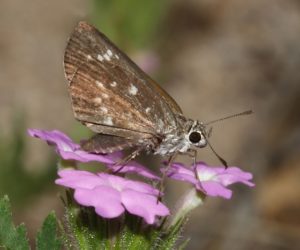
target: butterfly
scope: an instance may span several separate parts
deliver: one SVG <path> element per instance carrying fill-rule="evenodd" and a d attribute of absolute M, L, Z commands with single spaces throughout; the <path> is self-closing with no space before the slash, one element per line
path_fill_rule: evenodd
<path fill-rule="evenodd" d="M 125 159 L 124 163 L 134 158 L 142 151 L 151 152 L 158 155 L 169 157 L 169 162 L 178 154 L 190 154 L 196 160 L 197 148 L 202 148 L 209 145 L 213 151 L 223 164 L 227 166 L 226 161 L 217 154 L 208 141 L 211 130 L 206 127 L 213 122 L 205 123 L 185 117 L 181 109 L 174 99 L 103 34 L 87 22 L 81 21 L 74 30 L 70 37 L 65 50 L 64 59 L 64 68 L 75 118 L 97 134 L 80 145 L 85 151 L 96 153 L 110 153 L 131 148 L 133 152 Z M 221 120 L 240 115 L 248 114 L 253 111 L 248 111 L 220 119 Z"/>

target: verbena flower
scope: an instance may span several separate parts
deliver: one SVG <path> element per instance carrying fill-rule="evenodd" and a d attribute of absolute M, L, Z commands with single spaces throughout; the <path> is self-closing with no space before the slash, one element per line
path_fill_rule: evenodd
<path fill-rule="evenodd" d="M 195 168 L 191 167 L 187 168 L 183 164 L 179 163 L 173 163 L 171 167 L 167 172 L 167 176 L 173 179 L 179 180 L 191 183 L 195 186 L 196 189 L 203 192 L 208 196 L 219 196 L 228 199 L 230 199 L 232 195 L 232 191 L 226 187 L 235 183 L 242 183 L 252 188 L 255 184 L 251 181 L 253 177 L 251 173 L 242 171 L 242 170 L 236 167 L 229 167 L 226 169 L 223 167 L 214 167 L 208 166 L 202 162 L 197 162 Z"/>
<path fill-rule="evenodd" d="M 84 206 L 90 206 L 94 207 L 97 214 L 105 218 L 117 218 L 127 210 L 130 213 L 141 217 L 149 224 L 153 224 L 157 216 L 165 216 L 169 215 L 169 211 L 167 207 L 158 200 L 159 191 L 151 186 L 143 182 L 128 180 L 121 177 L 104 173 L 95 174 L 85 171 L 66 169 L 58 171 L 58 175 L 61 177 L 55 181 L 55 183 L 75 190 L 74 195 L 75 200 L 80 204 Z"/>
<path fill-rule="evenodd" d="M 122 177 L 111 174 L 101 173 L 96 174 L 85 171 L 66 169 L 58 171 L 60 178 L 56 180 L 56 184 L 74 189 L 74 198 L 81 205 L 94 207 L 97 214 L 105 218 L 115 218 L 123 214 L 126 210 L 130 213 L 142 217 L 149 224 L 153 224 L 157 216 L 165 216 L 169 215 L 169 210 L 165 205 L 158 201 L 159 191 L 148 184 L 142 182 L 129 180 Z M 173 163 L 167 171 L 167 176 L 170 178 L 187 182 L 193 184 L 195 188 L 190 191 L 184 197 L 177 199 L 180 201 L 176 211 L 173 214 L 173 220 L 170 220 L 170 224 L 173 225 L 182 218 L 187 216 L 190 211 L 203 203 L 205 196 L 218 196 L 228 199 L 232 197 L 232 192 L 227 186 L 236 183 L 242 183 L 253 188 L 252 174 L 244 171 L 236 167 L 230 167 L 226 169 L 223 167 L 209 167 L 204 163 L 198 162 L 195 167 L 186 167 L 180 163 Z M 97 154 L 91 153 L 81 150 L 80 145 L 74 142 L 67 136 L 61 132 L 56 130 L 48 131 L 33 129 L 27 131 L 32 136 L 37 137 L 45 141 L 49 144 L 55 147 L 56 151 L 63 159 L 84 162 L 88 162 L 93 161 L 103 163 L 114 172 L 120 168 L 117 163 L 122 159 L 123 155 L 121 152 L 110 154 Z M 131 161 L 117 173 L 135 173 L 151 179 L 161 179 L 145 167 L 135 162 Z"/>
<path fill-rule="evenodd" d="M 28 132 L 30 136 L 36 137 L 41 139 L 45 141 L 50 145 L 54 146 L 57 153 L 65 160 L 73 160 L 81 162 L 91 162 L 93 161 L 103 163 L 113 171 L 121 170 L 117 173 L 135 173 L 150 179 L 154 179 L 159 180 L 160 178 L 151 171 L 143 166 L 137 163 L 132 161 L 128 163 L 124 167 L 120 168 L 116 163 L 122 159 L 122 153 L 120 152 L 109 154 L 96 154 L 87 152 L 80 149 L 80 145 L 72 141 L 68 136 L 61 132 L 56 130 L 50 131 L 35 129 L 29 129 Z"/>

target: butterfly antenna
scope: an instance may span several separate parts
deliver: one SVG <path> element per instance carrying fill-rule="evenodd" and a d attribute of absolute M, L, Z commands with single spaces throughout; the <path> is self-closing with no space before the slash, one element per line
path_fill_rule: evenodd
<path fill-rule="evenodd" d="M 213 120 L 204 124 L 204 125 L 208 125 L 214 123 L 225 120 L 236 117 L 240 116 L 249 115 L 253 113 L 253 111 L 252 110 L 249 110 L 239 113 L 227 116 L 219 119 Z"/>
<path fill-rule="evenodd" d="M 206 138 L 208 146 L 209 146 L 212 151 L 219 160 L 225 167 L 226 169 L 228 168 L 228 164 L 227 163 L 215 150 L 207 139 L 208 138 Z"/>

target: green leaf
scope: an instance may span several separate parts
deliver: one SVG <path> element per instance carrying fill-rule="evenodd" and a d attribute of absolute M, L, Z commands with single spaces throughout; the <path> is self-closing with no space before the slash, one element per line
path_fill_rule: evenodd
<path fill-rule="evenodd" d="M 164 227 L 166 220 L 162 221 L 160 225 L 147 225 L 142 218 L 126 213 L 119 217 L 114 219 L 105 219 L 96 214 L 94 208 L 88 208 L 80 206 L 74 202 L 73 202 L 71 194 L 67 192 L 67 199 L 64 204 L 67 204 L 64 217 L 62 235 L 64 239 L 64 245 L 66 249 L 106 250 L 123 250 L 121 249 L 136 250 L 142 249 L 145 250 L 162 250 L 181 249 L 181 250 L 185 248 L 187 242 L 182 239 L 181 235 L 183 226 L 186 220 L 184 219 L 179 220 L 172 227 Z"/>
<path fill-rule="evenodd" d="M 36 241 L 36 249 L 39 250 L 47 250 L 49 249 L 54 250 L 61 249 L 62 244 L 60 239 L 57 235 L 57 223 L 56 216 L 54 212 L 51 212 L 47 217 L 45 220 L 41 229 L 38 233 Z"/>
<path fill-rule="evenodd" d="M 183 219 L 178 220 L 176 224 L 168 229 L 168 230 L 163 236 L 158 248 L 156 249 L 163 250 L 170 249 L 174 249 L 174 247 L 176 244 L 176 243 L 180 237 L 181 233 L 182 233 L 183 227 L 184 224 L 186 219 L 185 218 L 181 218 Z M 181 246 L 183 247 L 185 246 Z M 180 248 L 182 249 L 184 248 Z"/>
<path fill-rule="evenodd" d="M 24 225 L 22 224 L 16 228 L 13 223 L 12 220 L 12 215 L 11 213 L 9 200 L 7 196 L 4 196 L 4 198 L 0 199 L 0 246 L 4 247 L 5 249 L 20 250 L 25 250 L 30 249 L 29 247 L 28 240 L 26 236 L 26 229 Z"/>

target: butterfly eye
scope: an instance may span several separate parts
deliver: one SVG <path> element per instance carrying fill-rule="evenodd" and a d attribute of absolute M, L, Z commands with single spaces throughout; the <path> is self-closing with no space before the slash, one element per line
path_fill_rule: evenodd
<path fill-rule="evenodd" d="M 198 143 L 201 139 L 202 137 L 200 132 L 193 131 L 195 132 L 190 133 L 189 138 L 190 142 L 194 143 L 194 144 Z"/>

